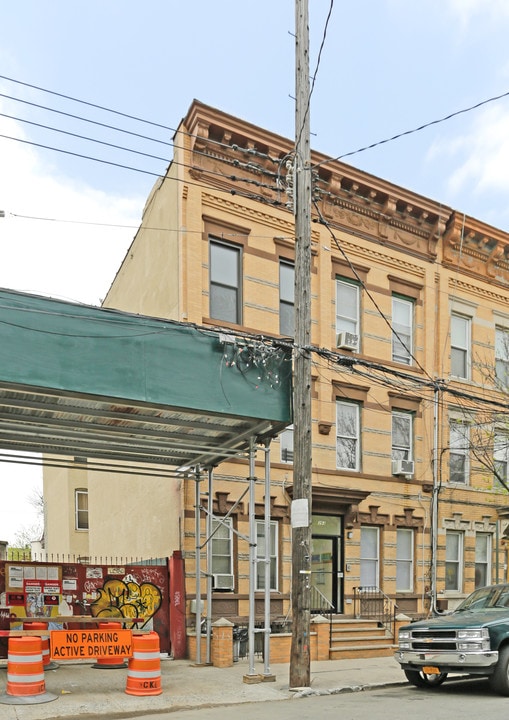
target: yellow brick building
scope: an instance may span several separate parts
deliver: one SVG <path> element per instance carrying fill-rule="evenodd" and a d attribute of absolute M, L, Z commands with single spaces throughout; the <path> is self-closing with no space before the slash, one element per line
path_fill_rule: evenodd
<path fill-rule="evenodd" d="M 476 586 L 507 579 L 506 521 L 507 503 L 506 381 L 509 364 L 509 235 L 468 216 L 315 152 L 311 283 L 312 387 L 312 588 L 335 612 L 349 618 L 359 614 L 358 588 L 377 588 L 403 612 L 415 616 L 429 612 L 431 606 L 452 608 Z M 174 137 L 174 159 L 147 199 L 141 225 L 104 301 L 107 307 L 221 329 L 226 338 L 224 364 L 218 371 L 217 383 L 230 364 L 246 362 L 244 343 L 293 337 L 293 313 L 300 310 L 293 290 L 295 249 L 292 203 L 292 142 L 194 100 Z M 248 510 L 244 495 L 249 468 L 246 458 L 235 458 L 213 469 L 211 564 L 208 570 L 213 577 L 212 616 L 239 620 L 248 616 L 249 551 Z M 121 538 L 122 554 L 156 556 L 182 549 L 186 562 L 188 599 L 194 598 L 195 548 L 200 545 L 202 567 L 207 554 L 205 512 L 197 541 L 195 529 L 195 480 L 183 478 L 166 493 L 160 485 L 130 478 L 130 495 L 143 507 L 144 527 Z M 271 617 L 285 619 L 290 611 L 291 551 L 290 507 L 293 488 L 293 447 L 291 427 L 270 445 L 271 519 Z M 115 546 L 114 528 L 105 520 L 111 500 L 125 481 L 118 477 L 92 478 L 76 480 L 88 503 L 90 532 L 68 532 L 50 537 L 48 551 L 73 552 L 79 539 L 79 553 L 104 556 Z M 256 576 L 256 615 L 263 615 L 264 561 L 264 448 L 258 448 L 256 522 L 260 562 Z M 49 523 L 57 509 L 55 472 L 44 470 Z M 259 371 L 275 382 L 268 358 Z M 202 486 L 204 508 L 208 503 L 206 481 Z"/>

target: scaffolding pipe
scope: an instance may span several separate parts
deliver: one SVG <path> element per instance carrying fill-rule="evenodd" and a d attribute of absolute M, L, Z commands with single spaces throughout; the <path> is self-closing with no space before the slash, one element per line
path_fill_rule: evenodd
<path fill-rule="evenodd" d="M 207 584 L 206 597 L 206 629 L 207 633 L 206 652 L 206 664 L 211 665 L 211 643 L 212 621 L 212 589 L 213 585 L 212 566 L 212 545 L 211 538 L 212 534 L 213 512 L 213 469 L 209 467 L 208 474 L 208 498 L 207 505 L 208 511 L 206 521 L 207 536 L 206 557 Z"/>
<path fill-rule="evenodd" d="M 256 536 L 255 511 L 255 447 L 254 438 L 251 438 L 249 453 L 249 488 L 250 492 L 249 503 L 249 616 L 248 639 L 249 670 L 247 675 L 256 675 L 254 666 L 255 632 L 255 596 L 254 591 L 256 572 L 256 553 L 257 549 Z"/>
<path fill-rule="evenodd" d="M 265 483 L 264 516 L 265 550 L 264 597 L 264 676 L 270 676 L 270 633 L 271 629 L 270 625 L 271 609 L 271 549 L 271 512 L 270 489 L 270 445 L 271 441 L 269 438 L 265 444 Z"/>
<path fill-rule="evenodd" d="M 438 541 L 437 537 L 438 531 L 438 494 L 439 490 L 438 481 L 438 467 L 439 463 L 438 440 L 438 408 L 440 387 L 437 381 L 434 386 L 434 397 L 433 406 L 434 420 L 433 443 L 433 478 L 432 501 L 432 536 L 431 559 L 431 604 L 431 612 L 434 613 L 438 612 L 437 605 L 437 555 Z"/>
<path fill-rule="evenodd" d="M 196 542 L 195 549 L 195 586 L 196 590 L 195 597 L 195 617 L 196 639 L 196 665 L 201 664 L 201 598 L 200 575 L 201 575 L 200 560 L 201 551 L 200 544 L 200 484 L 201 480 L 199 467 L 197 468 L 195 478 L 195 538 Z"/>

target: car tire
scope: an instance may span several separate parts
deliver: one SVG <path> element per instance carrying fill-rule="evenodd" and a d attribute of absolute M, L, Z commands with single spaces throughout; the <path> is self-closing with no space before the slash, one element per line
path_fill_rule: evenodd
<path fill-rule="evenodd" d="M 405 676 L 410 683 L 416 687 L 421 688 L 427 688 L 440 686 L 444 682 L 447 677 L 447 673 L 427 674 L 422 671 L 416 670 L 404 670 Z"/>
<path fill-rule="evenodd" d="M 489 680 L 491 689 L 501 695 L 505 696 L 509 696 L 509 645 L 505 645 L 499 652 L 499 658 L 493 674 Z"/>

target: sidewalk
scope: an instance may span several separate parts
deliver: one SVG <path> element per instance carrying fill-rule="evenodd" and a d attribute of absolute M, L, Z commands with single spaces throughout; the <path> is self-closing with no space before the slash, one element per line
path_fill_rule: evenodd
<path fill-rule="evenodd" d="M 226 670 L 204 665 L 198 666 L 187 660 L 161 659 L 162 695 L 137 697 L 125 693 L 127 669 L 97 669 L 86 663 L 72 661 L 60 664 L 57 669 L 45 671 L 46 692 L 57 696 L 50 702 L 31 704 L 0 704 L 1 720 L 53 720 L 86 713 L 107 717 L 117 714 L 142 713 L 225 705 L 230 704 L 293 699 L 311 695 L 358 691 L 386 685 L 406 684 L 406 679 L 397 662 L 392 657 L 363 659 L 311 662 L 311 687 L 298 690 L 289 690 L 289 664 L 275 664 L 270 667 L 270 675 L 262 682 L 251 682 L 259 673 L 263 678 L 265 670 L 263 662 L 255 662 L 255 676 L 249 673 L 249 662 L 244 658 Z M 6 674 L 6 661 L 0 661 L 0 693 L 5 700 Z M 244 681 L 246 675 L 250 682 Z"/>

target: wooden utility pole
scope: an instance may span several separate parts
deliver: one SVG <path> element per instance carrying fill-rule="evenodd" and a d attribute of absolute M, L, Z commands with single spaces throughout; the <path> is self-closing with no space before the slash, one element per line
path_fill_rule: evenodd
<path fill-rule="evenodd" d="M 294 473 L 292 515 L 292 639 L 290 661 L 290 687 L 308 687 L 310 683 L 310 594 L 311 572 L 311 431 L 311 357 L 310 352 L 311 302 L 311 189 L 310 124 L 309 107 L 310 93 L 309 70 L 309 27 L 308 0 L 296 0 L 295 14 L 296 40 L 296 91 L 294 183 L 295 245 L 295 339 L 294 380 Z"/>

